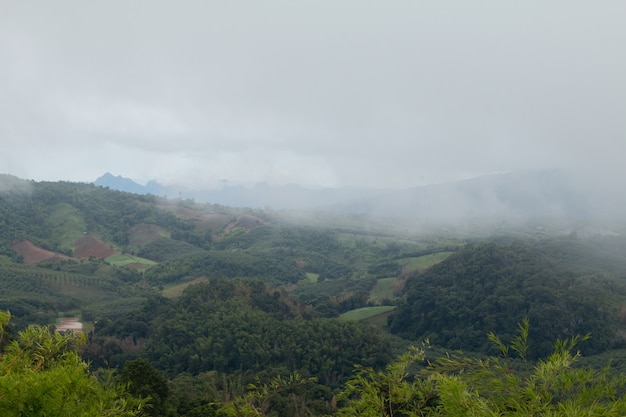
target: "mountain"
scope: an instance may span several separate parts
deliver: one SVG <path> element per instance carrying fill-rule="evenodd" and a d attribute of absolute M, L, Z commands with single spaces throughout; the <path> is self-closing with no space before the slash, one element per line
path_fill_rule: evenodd
<path fill-rule="evenodd" d="M 467 180 L 442 184 L 422 186 L 403 190 L 392 191 L 373 197 L 351 202 L 343 210 L 354 210 L 366 213 L 417 220 L 421 219 L 437 222 L 484 221 L 524 219 L 582 219 L 591 215 L 591 208 L 584 192 L 568 175 L 554 171 L 518 172 L 483 176 Z"/>
<path fill-rule="evenodd" d="M 348 201 L 325 218 L 316 211 L 305 212 L 308 218 L 333 220 L 314 227 L 284 220 L 287 212 L 229 207 L 125 192 L 85 183 L 27 181 L 0 174 L 0 311 L 11 311 L 11 327 L 17 331 L 31 323 L 54 324 L 59 316 L 79 317 L 90 333 L 83 353 L 91 366 L 124 369 L 139 356 L 171 378 L 173 415 L 212 415 L 214 410 L 207 408 L 249 385 L 289 388 L 273 405 L 300 409 L 305 399 L 318 410 L 306 415 L 333 415 L 335 393 L 352 377 L 363 379 L 360 370 L 381 369 L 398 349 L 428 338 L 441 353 L 464 347 L 485 354 L 493 351 L 486 334 L 493 331 L 507 344 L 517 336 L 517 321 L 529 318 L 528 360 L 552 350 L 554 338 L 565 339 L 591 331 L 594 337 L 580 352 L 617 355 L 615 363 L 624 363 L 626 312 L 626 239 L 621 236 L 584 236 L 575 232 L 556 237 L 538 233 L 519 239 L 504 235 L 458 239 L 445 227 L 424 235 L 391 227 L 427 215 L 444 219 L 496 219 L 504 215 L 588 218 L 608 201 L 595 200 L 567 177 L 552 173 L 524 173 L 484 177 L 457 183 L 401 190 L 374 197 L 333 194 Z M 383 211 L 402 214 L 397 223 L 374 222 L 366 215 L 341 214 L 340 209 L 350 213 Z M 106 176 L 109 184 L 133 186 L 122 179 Z M 275 415 L 300 415 L 297 410 L 280 408 Z M 291 380 L 303 398 L 292 397 Z M 266 195 L 281 187 L 265 187 Z M 447 205 L 451 206 L 447 213 L 436 213 Z"/>
<path fill-rule="evenodd" d="M 94 181 L 94 184 L 98 186 L 107 187 L 116 190 L 136 194 L 149 194 L 148 188 L 137 183 L 131 179 L 123 177 L 119 175 L 115 176 L 108 172 L 103 175 Z"/>
<path fill-rule="evenodd" d="M 414 228 L 449 226 L 478 226 L 525 225 L 532 223 L 564 230 L 578 229 L 589 224 L 608 226 L 624 223 L 625 218 L 620 209 L 625 201 L 622 194 L 615 192 L 615 188 L 593 182 L 586 184 L 577 177 L 560 171 L 529 171 L 487 175 L 461 181 L 393 190 L 355 189 L 310 189 L 295 185 L 275 186 L 263 183 L 250 187 L 228 185 L 216 190 L 193 190 L 161 185 L 154 180 L 143 186 L 129 179 L 106 174 L 98 179 L 95 184 L 133 193 L 152 194 L 171 198 L 190 199 L 200 203 L 210 203 L 236 207 L 267 208 L 278 210 L 312 210 L 343 215 L 358 215 L 368 219 L 381 218 L 394 219 L 398 222 Z"/>
<path fill-rule="evenodd" d="M 137 194 L 149 194 L 179 199 L 191 199 L 199 203 L 219 204 L 234 207 L 264 208 L 268 207 L 278 210 L 300 210 L 327 207 L 351 200 L 375 195 L 378 191 L 363 189 L 336 189 L 326 188 L 312 189 L 293 184 L 275 186 L 260 182 L 252 187 L 225 184 L 221 189 L 191 189 L 183 187 L 163 185 L 154 180 L 149 181 L 144 187 L 131 179 L 106 173 L 94 181 L 95 185 Z"/>

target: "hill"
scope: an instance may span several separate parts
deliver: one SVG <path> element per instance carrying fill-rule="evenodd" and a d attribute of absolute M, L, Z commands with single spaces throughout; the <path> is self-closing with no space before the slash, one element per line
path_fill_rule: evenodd
<path fill-rule="evenodd" d="M 511 339 L 517 330 L 516 324 L 528 318 L 532 326 L 529 355 L 539 357 L 551 352 L 553 340 L 567 338 L 577 334 L 592 334 L 592 339 L 584 347 L 585 353 L 598 353 L 611 348 L 624 346 L 624 323 L 620 315 L 626 298 L 626 263 L 622 255 L 611 256 L 598 250 L 593 241 L 571 237 L 545 241 L 515 241 L 508 243 L 482 243 L 469 245 L 423 273 L 413 274 L 406 282 L 404 300 L 390 320 L 391 331 L 412 338 L 428 338 L 434 343 L 456 349 L 486 352 L 489 344 L 484 335 L 493 332 Z M 613 238 L 615 246 L 623 245 L 624 239 Z"/>
<path fill-rule="evenodd" d="M 34 274 L 39 270 L 52 271 L 69 277 L 51 279 L 46 316 L 69 309 L 78 309 L 91 318 L 100 314 L 123 314 L 124 310 L 108 311 L 99 307 L 105 301 L 128 296 L 134 300 L 129 306 L 167 286 L 182 284 L 200 277 L 259 279 L 270 285 L 291 285 L 299 291 L 293 293 L 295 297 L 312 299 L 314 293 L 320 308 L 331 308 L 325 314 L 337 315 L 351 308 L 362 307 L 368 303 L 368 296 L 361 296 L 361 291 L 369 291 L 379 278 L 389 280 L 402 266 L 397 263 L 383 275 L 368 267 L 372 264 L 383 264 L 404 252 L 436 251 L 437 244 L 411 239 L 400 245 L 387 234 L 378 235 L 370 230 L 354 226 L 344 227 L 342 232 L 326 227 L 299 226 L 285 220 L 274 212 L 221 206 L 122 192 L 89 184 L 62 182 L 36 182 L 7 177 L 0 195 L 0 221 L 5 226 L 1 230 L 0 252 L 6 256 L 5 267 L 20 271 L 21 275 Z M 115 294 L 102 290 L 102 300 L 93 299 L 80 277 L 70 278 L 75 273 L 87 273 L 91 267 L 99 270 L 99 284 L 116 290 Z M 0 307 L 9 308 L 21 304 L 13 296 L 25 296 L 23 286 L 6 292 L 0 298 Z M 340 283 L 346 290 L 341 294 L 323 294 L 324 281 Z M 306 274 L 315 274 L 320 285 L 301 288 L 304 282 L 310 283 Z M 63 298 L 68 291 L 75 295 L 70 304 Z M 36 292 L 27 299 L 32 300 L 41 294 Z M 33 312 L 30 319 L 37 320 Z"/>
<path fill-rule="evenodd" d="M 591 331 L 592 339 L 580 347 L 584 354 L 623 355 L 626 308 L 626 238 L 590 226 L 538 228 L 536 223 L 503 224 L 499 235 L 475 234 L 469 239 L 465 230 L 434 224 L 419 234 L 397 219 L 373 218 L 362 214 L 333 212 L 284 212 L 227 206 L 123 192 L 90 184 L 26 181 L 7 176 L 0 192 L 0 309 L 13 312 L 12 326 L 18 330 L 31 323 L 53 325 L 59 316 L 80 317 L 90 340 L 84 351 L 92 365 L 121 367 L 140 357 L 146 358 L 177 387 L 176 414 L 189 415 L 210 403 L 244 394 L 247 384 L 296 373 L 309 381 L 299 397 L 320 414 L 332 414 L 336 395 L 357 364 L 379 368 L 408 345 L 429 337 L 437 349 L 464 349 L 479 355 L 494 353 L 485 334 L 493 331 L 507 341 L 515 336 L 519 320 L 530 319 L 529 359 L 549 353 L 553 340 Z M 276 397 L 275 408 L 296 412 L 291 391 Z M 527 208 L 500 184 L 512 207 Z M 551 193 L 549 185 L 537 194 Z"/>
<path fill-rule="evenodd" d="M 393 190 L 377 189 L 309 189 L 295 185 L 279 186 L 264 184 L 244 186 L 225 183 L 222 188 L 209 190 L 163 186 L 154 181 L 142 186 L 129 179 L 107 173 L 96 180 L 95 184 L 109 187 L 117 190 L 195 200 L 199 202 L 241 207 L 263 208 L 270 207 L 276 210 L 303 210 L 357 216 L 370 221 L 383 218 L 388 224 L 397 223 L 399 228 L 440 233 L 442 228 L 453 228 L 456 234 L 470 235 L 518 232 L 525 233 L 530 225 L 550 233 L 594 230 L 623 232 L 626 218 L 619 208 L 626 200 L 622 192 L 606 185 L 613 182 L 611 178 L 599 179 L 581 178 L 570 173 L 554 171 L 527 171 L 493 174 L 460 181 Z"/>

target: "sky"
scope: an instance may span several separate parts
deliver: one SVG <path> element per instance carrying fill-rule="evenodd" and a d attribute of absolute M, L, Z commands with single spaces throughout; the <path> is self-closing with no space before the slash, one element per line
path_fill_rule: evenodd
<path fill-rule="evenodd" d="M 0 172 L 36 180 L 93 181 L 106 172 L 143 181 L 155 179 L 163 184 L 215 189 L 226 183 L 298 184 L 309 187 L 349 187 L 400 188 L 469 178 L 485 174 L 520 170 L 571 169 L 588 174 L 620 176 L 626 165 L 626 2 L 621 0 L 587 1 L 408 1 L 322 0 L 210 1 L 116 0 L 98 1 L 0 1 Z"/>

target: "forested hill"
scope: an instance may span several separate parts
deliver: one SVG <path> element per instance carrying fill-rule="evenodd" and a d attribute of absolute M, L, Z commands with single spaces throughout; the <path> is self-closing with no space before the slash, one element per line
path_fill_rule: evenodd
<path fill-rule="evenodd" d="M 115 191 L 89 184 L 65 182 L 38 182 L 21 180 L 13 178 L 0 194 L 0 221 L 2 225 L 2 245 L 5 249 L 17 240 L 27 239 L 47 249 L 71 254 L 77 240 L 85 234 L 95 234 L 105 241 L 119 245 L 129 245 L 129 228 L 133 225 L 148 223 L 167 227 L 177 234 L 189 230 L 190 226 L 168 211 L 160 208 L 156 197 L 149 195 L 137 195 Z M 7 180 L 4 176 L 1 180 L 6 184 Z"/>
<path fill-rule="evenodd" d="M 454 348 L 475 351 L 486 351 L 490 344 L 484 335 L 492 331 L 511 339 L 517 330 L 517 324 L 528 318 L 531 326 L 529 355 L 536 357 L 551 351 L 554 340 L 590 333 L 593 338 L 583 347 L 586 353 L 595 353 L 624 345 L 622 333 L 625 326 L 623 312 L 626 305 L 626 259 L 623 255 L 623 240 L 618 238 L 603 238 L 583 240 L 573 237 L 523 242 L 471 244 L 424 273 L 414 275 L 408 279 L 405 289 L 405 298 L 390 321 L 391 331 L 410 338 L 429 338 L 434 343 Z"/>
<path fill-rule="evenodd" d="M 317 315 L 336 316 L 351 309 L 394 298 L 393 289 L 397 273 L 414 257 L 450 250 L 460 243 L 451 240 L 409 239 L 405 236 L 395 236 L 382 227 L 380 232 L 346 221 L 338 228 L 301 226 L 284 221 L 273 212 L 165 199 L 150 195 L 137 195 L 81 183 L 26 181 L 5 175 L 0 192 L 0 265 L 4 289 L 0 297 L 0 307 L 12 310 L 17 321 L 22 324 L 30 322 L 51 323 L 60 312 L 76 311 L 87 321 L 106 316 L 120 315 L 139 307 L 144 298 L 159 294 L 180 294 L 185 285 L 211 278 L 233 278 L 256 279 L 272 286 L 291 286 L 294 296 L 316 304 Z M 376 287 L 376 293 L 370 298 L 369 293 Z"/>
<path fill-rule="evenodd" d="M 438 234 L 418 235 L 381 223 L 366 223 L 364 217 L 317 213 L 285 219 L 282 213 L 131 194 L 89 184 L 26 181 L 5 175 L 0 183 L 0 310 L 12 312 L 9 326 L 20 343 L 28 343 L 28 334 L 16 333 L 30 324 L 54 325 L 59 317 L 75 316 L 83 323 L 88 342 L 81 351 L 92 367 L 114 367 L 133 394 L 149 398 L 149 414 L 171 416 L 261 415 L 366 415 L 373 403 L 361 395 L 369 390 L 375 399 L 397 394 L 394 415 L 409 405 L 435 410 L 446 401 L 443 397 L 458 374 L 445 371 L 451 363 L 464 369 L 466 362 L 444 361 L 442 374 L 432 366 L 423 372 L 437 376 L 436 382 L 407 376 L 402 360 L 386 367 L 393 355 L 428 338 L 436 351 L 462 349 L 481 355 L 498 352 L 486 336 L 493 331 L 504 344 L 515 340 L 518 348 L 528 342 L 528 361 L 552 352 L 555 339 L 570 340 L 559 344 L 562 356 L 581 340 L 575 335 L 591 333 L 591 339 L 580 345 L 582 353 L 624 356 L 626 321 L 626 241 L 622 236 L 586 233 L 552 236 L 534 226 L 495 237 L 458 238 L 448 229 Z M 468 362 L 469 367 L 493 365 L 497 375 L 508 375 L 497 362 Z M 529 338 L 521 343 L 519 323 L 529 320 Z M 56 337 L 40 328 L 36 332 L 43 341 Z M 563 384 L 582 375 L 563 374 Z M 540 365 L 554 364 L 560 355 Z M 0 377 L 4 362 L 0 352 Z M 556 393 L 561 399 L 573 394 Z"/>

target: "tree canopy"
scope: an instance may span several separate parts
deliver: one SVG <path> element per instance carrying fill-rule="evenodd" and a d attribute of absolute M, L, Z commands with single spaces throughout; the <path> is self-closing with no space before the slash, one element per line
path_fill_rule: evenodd
<path fill-rule="evenodd" d="M 129 417 L 142 415 L 144 407 L 143 402 L 132 397 L 125 392 L 123 386 L 117 384 L 111 379 L 100 379 L 91 373 L 87 364 L 81 359 L 78 348 L 85 338 L 72 334 L 51 333 L 47 327 L 39 326 L 30 326 L 18 334 L 5 348 L 0 357 L 0 408 L 2 416 L 13 417 L 34 416 L 75 417 L 110 416 Z M 0 312 L 0 340 L 6 336 L 6 329 L 10 316 L 9 312 Z"/>

